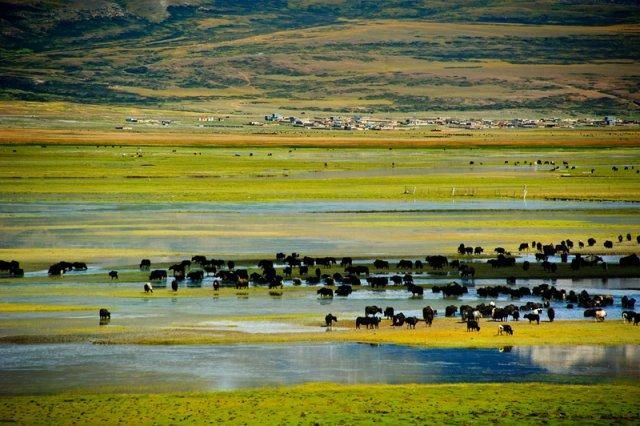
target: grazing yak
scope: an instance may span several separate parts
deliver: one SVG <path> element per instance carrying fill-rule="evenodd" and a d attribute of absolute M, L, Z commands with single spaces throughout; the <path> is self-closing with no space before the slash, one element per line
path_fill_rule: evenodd
<path fill-rule="evenodd" d="M 380 322 L 380 318 L 375 316 L 372 317 L 357 317 L 356 320 L 356 329 L 359 329 L 361 325 L 365 325 L 367 329 L 372 328 L 370 329 L 377 328 Z"/>
<path fill-rule="evenodd" d="M 187 277 L 190 281 L 195 282 L 201 282 L 204 278 L 204 271 L 200 270 L 196 271 L 192 271 L 187 274 Z"/>
<path fill-rule="evenodd" d="M 502 322 L 503 321 L 507 321 L 508 319 L 509 312 L 505 309 L 501 308 L 493 308 L 492 313 L 492 318 L 494 321 L 498 321 Z"/>
<path fill-rule="evenodd" d="M 539 325 L 540 321 L 540 316 L 539 314 L 529 313 L 523 316 L 524 318 L 529 320 L 529 324 L 530 323 L 534 321 Z"/>
<path fill-rule="evenodd" d="M 352 287 L 349 285 L 341 285 L 335 289 L 335 295 L 340 296 L 345 296 L 345 297 L 352 293 Z"/>
<path fill-rule="evenodd" d="M 423 296 L 424 290 L 421 286 L 418 286 L 413 284 L 409 284 L 407 287 L 407 290 L 412 293 L 412 297 L 419 297 Z"/>
<path fill-rule="evenodd" d="M 333 323 L 334 322 L 338 322 L 338 318 L 330 313 L 325 316 L 325 323 L 326 327 L 331 327 Z"/>
<path fill-rule="evenodd" d="M 550 307 L 547 310 L 547 314 L 550 322 L 553 322 L 555 318 L 555 312 L 554 308 Z"/>
<path fill-rule="evenodd" d="M 469 277 L 473 279 L 475 276 L 475 268 L 471 266 L 465 264 L 461 264 L 459 268 L 459 273 L 461 278 L 469 278 Z"/>
<path fill-rule="evenodd" d="M 430 306 L 427 306 L 423 308 L 423 319 L 424 319 L 427 326 L 431 327 L 434 318 L 435 312 Z"/>
<path fill-rule="evenodd" d="M 623 320 L 629 323 L 632 323 L 634 320 L 636 316 L 636 312 L 634 311 L 628 310 L 622 312 L 622 316 Z"/>
<path fill-rule="evenodd" d="M 480 331 L 480 327 L 477 321 L 473 320 L 469 320 L 468 322 L 467 320 L 467 332 L 471 331 L 475 331 L 479 332 Z"/>
<path fill-rule="evenodd" d="M 153 293 L 153 288 L 151 284 L 152 283 L 145 283 L 143 288 L 144 288 L 145 293 Z"/>
<path fill-rule="evenodd" d="M 434 255 L 436 256 L 427 256 L 425 259 L 431 268 L 436 269 L 443 269 L 444 267 L 449 265 L 449 263 L 447 257 L 439 255 Z"/>
<path fill-rule="evenodd" d="M 455 316 L 458 309 L 458 307 L 454 305 L 450 305 L 445 308 L 445 317 L 451 317 Z"/>
<path fill-rule="evenodd" d="M 397 314 L 392 317 L 392 326 L 402 326 L 404 323 L 406 318 L 404 314 L 402 312 Z"/>
<path fill-rule="evenodd" d="M 171 287 L 174 292 L 177 292 L 178 290 L 178 282 L 175 278 L 171 283 Z"/>
<path fill-rule="evenodd" d="M 165 270 L 152 270 L 149 276 L 149 280 L 152 281 L 166 280 L 167 276 L 167 271 Z"/>
<path fill-rule="evenodd" d="M 419 320 L 414 316 L 410 316 L 412 317 L 407 317 L 406 316 L 405 321 L 407 324 L 407 328 L 411 328 L 415 329 L 415 327 L 417 323 Z"/>
<path fill-rule="evenodd" d="M 360 265 L 352 266 L 354 265 L 350 265 L 346 267 L 345 268 L 345 272 L 350 273 L 348 274 L 353 274 L 357 275 L 364 274 L 368 277 L 370 272 L 368 266 Z"/>
<path fill-rule="evenodd" d="M 377 269 L 389 269 L 389 263 L 390 262 L 379 259 L 376 259 L 374 262 L 374 267 Z"/>
<path fill-rule="evenodd" d="M 151 261 L 148 259 L 142 259 L 140 263 L 139 268 L 141 270 L 149 270 L 151 265 Z"/>
<path fill-rule="evenodd" d="M 391 319 L 394 315 L 394 308 L 392 307 L 386 307 L 384 311 L 383 316 L 387 319 Z"/>
<path fill-rule="evenodd" d="M 629 298 L 627 295 L 623 296 L 621 300 L 621 304 L 623 309 L 634 309 L 636 301 L 636 299 L 634 298 Z"/>
<path fill-rule="evenodd" d="M 513 330 L 511 326 L 509 325 L 499 325 L 498 328 L 498 334 L 501 335 L 504 333 L 505 333 L 508 335 L 513 335 Z"/>
<path fill-rule="evenodd" d="M 413 267 L 413 262 L 410 260 L 405 260 L 403 259 L 398 262 L 397 266 L 396 266 L 398 270 L 403 270 L 412 269 Z"/>
<path fill-rule="evenodd" d="M 333 298 L 334 294 L 334 291 L 330 288 L 324 287 L 317 290 L 317 294 L 322 298 Z"/>
<path fill-rule="evenodd" d="M 604 309 L 600 309 L 595 312 L 595 321 L 599 322 L 603 322 L 605 319 L 607 315 L 606 311 Z"/>
<path fill-rule="evenodd" d="M 374 305 L 372 306 L 366 306 L 365 309 L 365 316 L 369 316 L 370 315 L 374 316 L 378 313 L 382 314 L 383 312 L 382 308 Z"/>
<path fill-rule="evenodd" d="M 114 270 L 113 270 L 109 272 L 108 275 L 109 276 L 111 280 L 116 279 L 118 279 L 118 272 Z"/>
<path fill-rule="evenodd" d="M 99 311 L 99 316 L 101 320 L 110 319 L 111 313 L 110 315 L 110 311 L 105 308 L 101 308 Z"/>
<path fill-rule="evenodd" d="M 386 277 L 367 277 L 366 280 L 369 285 L 373 288 L 377 288 L 380 287 L 385 288 L 388 284 L 388 278 Z"/>

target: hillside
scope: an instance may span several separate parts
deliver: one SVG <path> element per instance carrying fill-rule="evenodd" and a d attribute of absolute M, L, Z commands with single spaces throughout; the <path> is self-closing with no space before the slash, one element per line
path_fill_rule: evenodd
<path fill-rule="evenodd" d="M 530 111 L 541 114 L 572 115 L 615 115 L 627 117 L 639 116 L 640 7 L 636 1 L 422 1 L 270 0 L 223 2 L 219 1 L 143 0 L 113 1 L 3 0 L 0 22 L 0 99 L 61 100 L 76 102 L 152 106 L 156 108 L 202 111 L 260 111 L 285 110 L 404 113 L 409 112 L 466 113 Z"/>

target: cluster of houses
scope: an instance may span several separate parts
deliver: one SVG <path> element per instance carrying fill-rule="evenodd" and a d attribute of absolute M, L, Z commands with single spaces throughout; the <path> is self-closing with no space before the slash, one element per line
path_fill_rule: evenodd
<path fill-rule="evenodd" d="M 397 130 L 415 128 L 423 126 L 439 126 L 452 128 L 473 129 L 504 128 L 563 128 L 609 126 L 632 125 L 639 125 L 639 121 L 632 121 L 618 120 L 614 117 L 608 116 L 603 119 L 592 119 L 588 118 L 574 119 L 547 118 L 535 119 L 526 119 L 518 118 L 506 120 L 480 119 L 464 119 L 445 117 L 419 119 L 415 118 L 408 118 L 403 120 L 375 118 L 362 116 L 337 116 L 306 118 L 291 116 L 286 117 L 276 113 L 264 116 L 264 122 L 252 121 L 249 125 L 261 126 L 267 123 L 282 124 L 312 129 L 359 130 Z"/>
<path fill-rule="evenodd" d="M 171 120 L 165 119 L 161 120 L 155 119 L 145 119 L 133 117 L 127 117 L 125 121 L 128 123 L 148 124 L 157 125 L 168 126 L 172 124 L 174 122 Z"/>

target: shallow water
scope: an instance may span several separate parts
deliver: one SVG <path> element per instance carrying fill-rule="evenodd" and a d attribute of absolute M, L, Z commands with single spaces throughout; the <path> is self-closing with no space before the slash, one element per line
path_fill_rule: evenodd
<path fill-rule="evenodd" d="M 3 294 L 3 303 L 26 303 L 56 305 L 76 305 L 108 308 L 112 313 L 111 324 L 138 327 L 200 327 L 204 321 L 223 321 L 230 317 L 248 317 L 268 321 L 270 316 L 287 315 L 303 315 L 317 318 L 318 327 L 314 330 L 304 327 L 304 331 L 319 331 L 325 315 L 330 312 L 338 316 L 339 320 L 349 322 L 362 315 L 366 306 L 375 305 L 383 307 L 389 306 L 409 316 L 422 317 L 422 308 L 429 305 L 443 315 L 446 305 L 474 305 L 494 301 L 498 307 L 513 303 L 518 306 L 531 302 L 540 302 L 541 298 L 534 296 L 513 300 L 506 296 L 496 298 L 478 298 L 476 288 L 488 284 L 498 284 L 497 280 L 476 280 L 475 287 L 469 287 L 469 292 L 461 297 L 444 298 L 441 293 L 434 293 L 427 288 L 422 298 L 413 298 L 403 286 L 389 287 L 385 290 L 373 290 L 367 287 L 356 290 L 347 297 L 335 297 L 331 299 L 320 299 L 315 292 L 286 294 L 281 297 L 253 296 L 249 293 L 233 297 L 217 297 L 208 280 L 203 284 L 211 297 L 187 297 L 189 289 L 179 288 L 180 297 L 157 297 L 156 294 L 170 294 L 170 289 L 157 289 L 155 295 L 143 295 L 142 283 L 126 282 L 103 284 L 90 284 L 55 282 L 46 281 L 40 284 L 27 284 L 25 288 L 41 287 L 52 289 L 52 295 L 20 295 L 20 291 Z M 27 322 L 24 326 L 16 325 L 12 320 L 36 320 L 47 321 L 53 328 L 59 321 L 66 326 L 83 327 L 95 327 L 98 321 L 97 313 L 78 311 L 59 311 L 55 312 L 21 312 L 0 314 L 0 335 L 32 334 L 37 331 Z M 621 297 L 626 295 L 640 301 L 640 278 L 611 280 L 604 285 L 601 280 L 559 281 L 530 280 L 526 283 L 518 283 L 531 286 L 545 282 L 561 288 L 580 290 L 587 289 L 590 294 L 608 294 L 614 297 L 614 305 L 606 307 L 608 321 L 621 319 Z M 594 321 L 583 316 L 584 308 L 568 309 L 565 302 L 552 302 L 558 320 Z M 140 297 L 95 296 L 95 288 L 106 289 L 136 289 L 140 291 Z M 294 325 L 280 323 L 266 331 L 294 329 Z M 73 289 L 76 296 L 56 295 L 55 290 Z M 236 331 L 244 331 L 252 325 L 245 325 Z M 11 321 L 11 327 L 5 326 L 4 321 Z M 635 290 L 623 290 L 618 287 L 631 288 Z M 442 285 L 450 281 L 437 282 Z M 546 320 L 546 312 L 541 319 Z"/>
<path fill-rule="evenodd" d="M 640 347 L 632 345 L 611 347 L 586 346 L 558 347 L 553 346 L 513 348 L 506 351 L 495 349 L 423 349 L 392 345 L 344 344 L 245 345 L 239 346 L 153 346 L 66 344 L 62 345 L 0 345 L 0 394 L 32 394 L 87 390 L 94 392 L 160 392 L 224 390 L 315 382 L 327 382 L 351 384 L 377 383 L 388 384 L 415 383 L 508 382 L 602 383 L 607 381 L 640 379 Z"/>
<path fill-rule="evenodd" d="M 532 224 L 536 227 L 521 227 L 522 231 L 538 240 L 584 239 L 583 230 L 592 225 L 597 229 L 612 229 L 612 235 L 636 229 L 640 224 L 640 203 L 618 202 L 589 202 L 533 200 L 525 202 L 516 200 L 466 200 L 437 202 L 389 201 L 380 202 L 324 201 L 292 203 L 192 203 L 112 204 L 0 203 L 0 229 L 3 234 L 0 247 L 10 254 L 10 249 L 38 249 L 50 254 L 58 249 L 73 253 L 73 250 L 104 251 L 110 258 L 90 260 L 94 263 L 136 263 L 142 257 L 151 257 L 153 262 L 170 260 L 175 255 L 205 254 L 211 257 L 234 256 L 242 257 L 295 251 L 312 255 L 392 256 L 410 253 L 430 253 L 451 252 L 462 242 L 492 247 L 519 243 L 519 241 L 504 241 L 504 235 L 513 235 L 513 223 Z M 619 216 L 605 214 L 611 210 L 625 211 Z"/>

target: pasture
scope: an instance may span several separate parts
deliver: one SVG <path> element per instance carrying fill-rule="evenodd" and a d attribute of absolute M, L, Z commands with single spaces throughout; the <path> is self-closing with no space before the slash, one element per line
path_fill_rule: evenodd
<path fill-rule="evenodd" d="M 639 421 L 637 403 L 640 394 L 636 385 L 616 385 L 612 384 L 592 386 L 544 384 L 367 385 L 337 387 L 329 384 L 309 384 L 301 386 L 254 389 L 233 392 L 125 395 L 96 394 L 3 397 L 0 401 L 0 415 L 3 419 L 21 424 L 41 424 L 78 422 L 85 423 L 99 423 L 130 422 L 133 417 L 140 424 L 197 424 L 204 419 L 225 424 L 251 424 L 259 417 L 261 424 L 364 424 L 433 423 L 438 424 L 499 423 L 538 424 L 542 421 L 564 423 L 596 424 L 601 423 L 633 424 Z"/>

